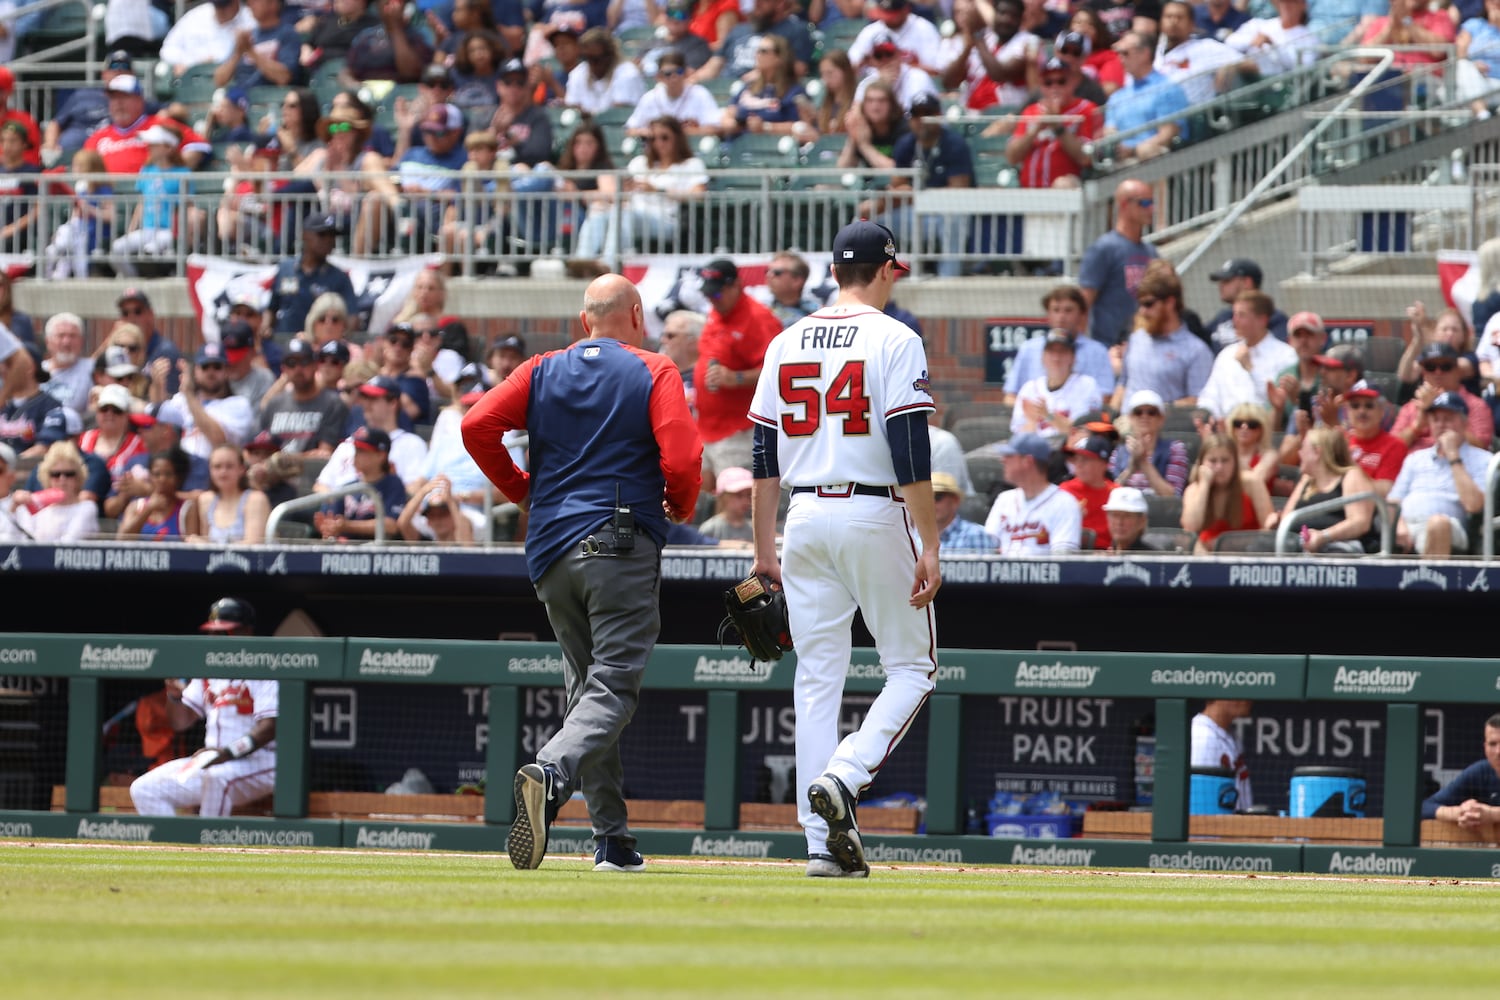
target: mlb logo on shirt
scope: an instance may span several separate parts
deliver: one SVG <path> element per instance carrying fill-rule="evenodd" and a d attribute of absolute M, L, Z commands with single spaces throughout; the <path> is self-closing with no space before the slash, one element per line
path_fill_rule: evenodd
<path fill-rule="evenodd" d="M 584 349 L 584 356 L 587 358 L 592 358 L 598 356 L 600 352 L 600 348 L 596 346 L 594 347 L 589 347 Z"/>

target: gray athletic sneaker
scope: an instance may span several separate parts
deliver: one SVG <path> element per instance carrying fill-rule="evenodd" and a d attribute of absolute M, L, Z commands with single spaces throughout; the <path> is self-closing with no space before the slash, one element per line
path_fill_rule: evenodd
<path fill-rule="evenodd" d="M 838 878 L 845 877 L 862 878 L 867 877 L 867 871 L 845 872 L 831 855 L 823 854 L 811 854 L 809 858 L 806 871 L 806 877 L 815 878 Z"/>
<path fill-rule="evenodd" d="M 517 814 L 507 837 L 507 850 L 514 867 L 518 869 L 537 869 L 542 862 L 547 845 L 550 822 L 556 811 L 552 804 L 554 793 L 552 771 L 533 762 L 520 768 L 514 779 L 514 794 Z"/>
<path fill-rule="evenodd" d="M 809 801 L 813 812 L 828 822 L 827 848 L 844 874 L 857 877 L 868 875 L 869 871 L 865 858 L 855 815 L 855 799 L 837 777 L 826 773 L 811 782 L 808 793 Z"/>

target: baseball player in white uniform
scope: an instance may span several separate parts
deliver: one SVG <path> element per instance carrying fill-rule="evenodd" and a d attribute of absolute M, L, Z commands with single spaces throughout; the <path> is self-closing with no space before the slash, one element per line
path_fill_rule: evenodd
<path fill-rule="evenodd" d="M 985 531 L 999 540 L 999 554 L 1014 557 L 1032 557 L 1076 551 L 1080 546 L 1082 517 L 1077 499 L 1050 482 L 1046 475 L 1052 447 L 1039 434 L 1023 433 L 1002 444 L 998 450 L 1003 459 L 1005 479 L 1015 487 L 999 494 L 984 524 Z"/>
<path fill-rule="evenodd" d="M 798 661 L 794 685 L 797 772 L 802 791 L 799 812 L 809 850 L 809 877 L 864 877 L 868 873 L 854 805 L 909 728 L 934 686 L 936 637 L 932 600 L 941 584 L 926 418 L 934 408 L 922 340 L 912 329 L 882 313 L 899 269 L 893 236 L 885 226 L 861 220 L 842 228 L 833 242 L 834 276 L 840 287 L 835 303 L 805 317 L 778 335 L 768 348 L 749 414 L 755 428 L 753 504 L 755 571 L 783 581 Z M 839 741 L 839 715 L 852 644 L 850 627 L 857 608 L 874 638 L 887 679 L 859 729 Z M 792 491 L 780 561 L 776 552 L 776 512 L 782 483 Z"/>
<path fill-rule="evenodd" d="M 197 807 L 201 816 L 228 816 L 236 805 L 262 798 L 274 789 L 276 763 L 274 738 L 278 705 L 278 684 L 274 681 L 193 678 L 178 694 L 169 682 L 168 714 L 174 728 L 181 731 L 200 719 L 206 720 L 205 747 L 191 756 L 167 762 L 136 779 L 129 789 L 137 813 L 144 815 L 174 815 L 179 808 Z M 254 635 L 254 611 L 246 601 L 226 597 L 215 603 L 200 631 L 235 636 Z"/>
<path fill-rule="evenodd" d="M 1234 720 L 1250 716 L 1253 704 L 1250 700 L 1218 699 L 1207 701 L 1202 711 L 1191 719 L 1191 767 L 1226 768 L 1234 772 L 1237 795 L 1236 811 L 1245 811 L 1254 805 L 1249 771 L 1241 742 L 1233 732 Z"/>

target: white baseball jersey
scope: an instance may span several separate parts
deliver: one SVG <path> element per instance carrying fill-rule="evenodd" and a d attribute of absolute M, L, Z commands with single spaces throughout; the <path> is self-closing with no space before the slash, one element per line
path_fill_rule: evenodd
<path fill-rule="evenodd" d="M 1000 494 L 996 499 L 984 525 L 985 530 L 999 541 L 999 553 L 1010 557 L 1044 556 L 1079 550 L 1081 531 L 1081 512 L 1077 499 L 1053 485 L 1049 485 L 1033 499 L 1027 500 L 1020 489 L 1011 489 Z"/>
<path fill-rule="evenodd" d="M 854 489 L 852 484 L 887 486 L 897 483 L 885 422 L 890 416 L 933 411 L 922 339 L 907 326 L 871 307 L 857 304 L 820 309 L 780 333 L 769 346 L 748 416 L 759 426 L 775 429 L 781 482 L 792 487 L 832 486 L 831 490 L 794 493 L 786 516 L 781 561 L 790 629 L 798 652 L 794 690 L 799 817 L 811 856 L 827 852 L 828 824 L 808 806 L 808 785 L 823 773 L 834 774 L 856 797 L 871 783 L 926 701 L 936 681 L 936 626 L 932 607 L 912 608 L 908 600 L 921 546 L 903 500 Z M 874 639 L 887 680 L 857 729 L 841 739 L 841 705 L 852 640 L 850 623 L 858 609 Z"/>
<path fill-rule="evenodd" d="M 267 718 L 274 718 L 278 715 L 279 687 L 276 681 L 265 681 L 199 678 L 191 681 L 183 691 L 182 702 L 206 720 L 205 746 L 222 748 L 249 734 L 257 721 Z M 273 741 L 262 749 L 275 749 Z"/>
<path fill-rule="evenodd" d="M 1224 768 L 1235 772 L 1235 783 L 1238 795 L 1236 810 L 1243 811 L 1253 805 L 1249 770 L 1245 761 L 1243 748 L 1238 739 L 1206 715 L 1199 713 L 1191 720 L 1191 767 Z"/>
<path fill-rule="evenodd" d="M 894 486 L 896 480 L 885 423 L 891 417 L 917 411 L 934 411 L 921 337 L 904 324 L 867 305 L 822 308 L 783 331 L 769 345 L 748 416 L 753 422 L 778 431 L 778 457 L 782 484 L 791 487 L 854 483 Z"/>
<path fill-rule="evenodd" d="M 202 816 L 228 816 L 236 806 L 251 802 L 271 793 L 275 782 L 275 740 L 244 756 L 209 767 L 198 767 L 197 755 L 166 762 L 134 780 L 129 791 L 137 812 L 142 815 L 171 815 L 181 809 L 196 808 Z M 193 679 L 183 691 L 182 702 L 206 719 L 205 747 L 224 748 L 250 732 L 259 720 L 278 717 L 279 687 L 276 681 L 217 679 Z"/>
<path fill-rule="evenodd" d="M 1047 377 L 1043 375 L 1024 384 L 1017 394 L 1010 425 L 1012 433 L 1030 432 L 1039 433 L 1052 440 L 1062 435 L 1052 423 L 1043 422 L 1036 426 L 1027 418 L 1024 404 L 1029 401 L 1043 401 L 1049 414 L 1067 417 L 1074 422 L 1083 415 L 1101 409 L 1103 402 L 1103 395 L 1096 380 L 1089 375 L 1074 373 L 1056 390 L 1049 389 Z"/>

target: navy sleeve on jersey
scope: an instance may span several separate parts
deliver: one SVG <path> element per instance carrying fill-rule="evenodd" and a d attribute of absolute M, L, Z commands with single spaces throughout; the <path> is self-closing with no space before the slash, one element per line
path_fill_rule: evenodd
<path fill-rule="evenodd" d="M 898 484 L 902 485 L 931 479 L 930 443 L 927 431 L 926 410 L 897 414 L 888 419 L 886 424 L 893 464 Z"/>
<path fill-rule="evenodd" d="M 754 427 L 752 465 L 752 476 L 757 479 L 780 478 L 777 444 L 777 432 L 757 423 Z"/>

